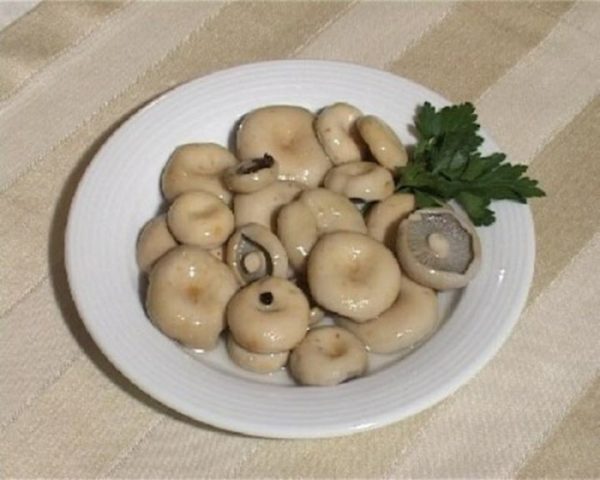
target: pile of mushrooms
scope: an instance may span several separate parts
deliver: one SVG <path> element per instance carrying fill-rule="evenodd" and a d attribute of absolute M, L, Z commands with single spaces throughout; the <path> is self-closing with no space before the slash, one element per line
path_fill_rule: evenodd
<path fill-rule="evenodd" d="M 146 311 L 153 324 L 170 338 L 192 349 L 212 350 L 224 335 L 230 359 L 246 371 L 267 374 L 286 367 L 300 385 L 334 385 L 364 374 L 368 369 L 368 352 L 382 354 L 404 352 L 423 343 L 440 325 L 436 291 L 464 287 L 478 272 L 481 254 L 480 240 L 470 221 L 450 207 L 417 209 L 412 194 L 394 193 L 397 168 L 407 164 L 407 151 L 398 137 L 384 121 L 345 103 L 335 103 L 314 114 L 305 108 L 283 105 L 263 107 L 245 114 L 237 129 L 235 153 L 213 142 L 179 145 L 167 161 L 160 183 L 168 209 L 145 224 L 137 240 L 137 263 L 147 277 Z"/>

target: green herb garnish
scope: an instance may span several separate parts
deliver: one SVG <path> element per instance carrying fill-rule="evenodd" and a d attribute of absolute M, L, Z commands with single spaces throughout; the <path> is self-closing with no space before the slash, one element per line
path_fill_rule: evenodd
<path fill-rule="evenodd" d="M 407 166 L 400 168 L 397 189 L 413 193 L 418 207 L 436 206 L 453 199 L 460 204 L 476 226 L 489 225 L 495 221 L 494 213 L 489 207 L 492 200 L 506 199 L 526 203 L 528 198 L 545 196 L 545 192 L 538 187 L 538 182 L 524 175 L 527 169 L 525 165 L 513 165 L 505 161 L 507 156 L 502 153 L 494 153 L 484 157 L 479 150 L 483 140 L 477 133 L 480 129 L 474 107 L 470 102 L 437 110 L 427 101 L 417 112 L 416 127 L 419 137 L 412 156 Z"/>

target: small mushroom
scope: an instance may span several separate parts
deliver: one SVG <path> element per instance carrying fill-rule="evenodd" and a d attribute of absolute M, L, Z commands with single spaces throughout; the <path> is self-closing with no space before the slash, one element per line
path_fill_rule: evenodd
<path fill-rule="evenodd" d="M 277 234 L 288 255 L 289 261 L 295 272 L 304 272 L 307 256 L 316 242 L 319 234 L 316 220 L 308 206 L 302 202 L 295 201 L 282 207 L 277 218 Z"/>
<path fill-rule="evenodd" d="M 345 103 L 336 103 L 325 108 L 319 113 L 315 122 L 315 129 L 319 140 L 322 146 L 334 165 L 342 164 L 348 162 L 359 162 L 362 158 L 362 151 L 364 144 L 356 130 L 355 123 L 356 119 L 362 116 L 362 112 L 352 105 Z"/>
<path fill-rule="evenodd" d="M 212 194 L 200 191 L 184 193 L 177 197 L 168 210 L 167 217 L 168 226 L 176 239 L 182 243 L 200 246 L 206 249 L 214 249 L 225 243 L 234 228 L 234 216 L 230 209 L 218 198 Z"/>
<path fill-rule="evenodd" d="M 356 121 L 357 128 L 362 138 L 367 144 L 370 151 L 376 161 L 386 168 L 394 173 L 397 168 L 407 165 L 408 160 L 408 156 L 405 148 L 401 141 L 393 130 L 381 119 L 372 115 L 368 115 L 360 118 Z"/>
<path fill-rule="evenodd" d="M 304 385 L 325 386 L 332 386 L 362 375 L 366 372 L 368 364 L 367 353 L 363 344 L 351 333 L 341 328 L 333 326 L 326 326 L 311 329 L 303 340 L 291 353 L 289 365 L 291 374 L 297 382 Z"/>
<path fill-rule="evenodd" d="M 214 348 L 220 333 L 225 328 L 225 313 L 227 304 L 238 288 L 238 283 L 229 267 L 215 258 L 207 251 L 195 246 L 177 246 L 157 261 L 150 274 L 146 300 L 146 306 L 148 314 L 153 323 L 166 335 L 189 347 L 208 350 Z"/>
<path fill-rule="evenodd" d="M 299 201 L 305 204 L 311 211 L 316 221 L 319 234 L 329 233 L 337 231 L 349 231 L 365 233 L 367 232 L 366 226 L 363 218 L 359 211 L 348 198 L 344 196 L 324 188 L 320 188 L 305 191 L 299 196 Z"/>
<path fill-rule="evenodd" d="M 302 186 L 294 182 L 277 181 L 262 189 L 252 193 L 235 195 L 233 202 L 236 227 L 242 226 L 249 223 L 257 223 L 265 226 L 273 231 L 276 231 L 276 221 L 279 210 L 282 206 L 292 201 L 302 190 Z"/>
<path fill-rule="evenodd" d="M 397 239 L 396 254 L 406 274 L 417 283 L 435 289 L 440 290 L 464 287 L 478 272 L 481 259 L 481 247 L 479 238 L 473 226 L 466 218 L 462 218 L 448 208 L 430 208 L 416 211 L 400 223 Z"/>
<path fill-rule="evenodd" d="M 221 175 L 224 170 L 237 164 L 237 159 L 226 149 L 218 144 L 210 143 L 195 143 L 178 146 L 171 155 L 164 169 L 161 179 L 162 192 L 169 202 L 182 193 L 190 191 L 203 191 L 214 194 L 224 202 L 229 203 L 231 199 L 231 194 L 224 185 Z"/>
<path fill-rule="evenodd" d="M 152 219 L 144 225 L 138 238 L 136 252 L 136 259 L 139 267 L 143 272 L 148 273 L 156 261 L 163 255 L 177 245 L 177 241 L 173 237 L 168 229 L 166 219 L 166 215 L 162 214 Z"/>
<path fill-rule="evenodd" d="M 383 243 L 393 251 L 396 243 L 396 235 L 399 223 L 411 213 L 415 208 L 415 202 L 414 195 L 407 193 L 397 193 L 372 206 L 367 213 L 366 218 L 366 223 L 369 235 L 375 239 Z"/>
<path fill-rule="evenodd" d="M 324 180 L 324 186 L 330 190 L 344 195 L 349 198 L 356 199 L 367 202 L 383 200 L 391 195 L 394 191 L 394 180 L 391 174 L 388 170 L 377 164 L 372 162 L 353 162 L 336 166 L 329 170 Z"/>
<path fill-rule="evenodd" d="M 264 354 L 249 351 L 238 344 L 230 333 L 227 336 L 227 341 L 226 345 L 229 356 L 234 363 L 245 370 L 256 373 L 265 374 L 277 371 L 285 365 L 289 356 L 289 351 L 274 353 L 268 353 Z"/>
<path fill-rule="evenodd" d="M 394 255 L 382 244 L 363 234 L 351 232 L 335 232 L 321 237 L 311 251 L 307 267 L 307 276 L 311 295 L 319 305 L 326 309 L 359 322 L 364 322 L 378 316 L 392 305 L 399 293 L 401 282 L 401 273 Z"/>
<path fill-rule="evenodd" d="M 279 169 L 278 164 L 271 155 L 265 154 L 263 157 L 246 160 L 235 166 L 231 167 L 225 171 L 223 178 L 224 182 L 228 189 L 236 193 L 251 193 L 259 190 L 271 184 L 277 180 Z"/>
<path fill-rule="evenodd" d="M 274 353 L 287 351 L 296 346 L 302 339 L 307 331 L 309 320 L 309 304 L 307 298 L 299 288 L 288 280 L 275 277 L 263 277 L 238 291 L 231 300 L 227 308 L 227 320 L 229 328 L 237 343 L 247 350 L 259 353 Z"/>
<path fill-rule="evenodd" d="M 227 251 L 226 256 L 227 262 L 240 282 L 244 285 L 266 276 L 273 276 L 287 279 L 288 271 L 288 259 L 286 251 L 277 237 L 267 228 L 258 224 L 248 224 L 239 228 L 230 238 L 227 244 Z"/>
<path fill-rule="evenodd" d="M 277 105 L 257 109 L 247 114 L 243 119 L 237 132 L 236 139 L 237 153 L 241 160 L 246 160 L 262 157 L 265 153 L 273 156 L 279 164 L 279 179 L 298 182 L 310 187 L 317 187 L 332 164 L 320 144 L 313 129 L 314 115 L 307 109 L 295 106 Z"/>
<path fill-rule="evenodd" d="M 336 323 L 350 331 L 360 339 L 371 352 L 386 354 L 399 352 L 412 348 L 427 339 L 438 327 L 440 320 L 436 291 L 422 286 L 403 276 L 399 296 L 391 306 L 376 318 L 363 323 L 359 323 L 343 318 L 337 318 Z"/>

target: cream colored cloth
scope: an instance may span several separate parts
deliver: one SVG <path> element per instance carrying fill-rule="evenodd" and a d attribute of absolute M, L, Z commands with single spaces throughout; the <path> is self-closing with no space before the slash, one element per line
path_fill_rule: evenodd
<path fill-rule="evenodd" d="M 600 4 L 564 2 L 540 3 L 253 2 L 141 3 L 43 2 L 32 9 L 13 7 L 0 36 L 0 477 L 214 478 L 317 477 L 410 478 L 600 477 L 600 14 Z M 529 164 L 549 196 L 532 202 L 537 238 L 536 274 L 525 312 L 507 344 L 476 378 L 440 404 L 403 422 L 351 437 L 323 440 L 284 441 L 249 438 L 216 430 L 172 412 L 136 389 L 103 357 L 86 332 L 70 298 L 63 265 L 63 240 L 67 210 L 79 178 L 101 143 L 133 110 L 172 86 L 213 71 L 247 62 L 285 58 L 337 59 L 374 66 L 421 82 L 455 101 L 475 101 L 483 124 L 514 161 Z"/>

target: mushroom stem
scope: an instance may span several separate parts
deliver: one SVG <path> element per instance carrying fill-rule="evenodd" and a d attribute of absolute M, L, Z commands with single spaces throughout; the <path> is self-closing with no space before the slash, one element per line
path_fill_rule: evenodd
<path fill-rule="evenodd" d="M 266 261 L 264 252 L 253 251 L 248 253 L 244 256 L 242 261 L 243 267 L 247 273 L 252 274 L 260 271 L 265 269 L 265 265 Z"/>
<path fill-rule="evenodd" d="M 438 232 L 434 232 L 428 236 L 427 241 L 429 248 L 434 252 L 436 256 L 442 258 L 446 258 L 450 251 L 450 244 L 448 240 L 445 236 Z"/>

